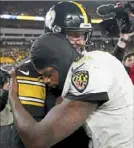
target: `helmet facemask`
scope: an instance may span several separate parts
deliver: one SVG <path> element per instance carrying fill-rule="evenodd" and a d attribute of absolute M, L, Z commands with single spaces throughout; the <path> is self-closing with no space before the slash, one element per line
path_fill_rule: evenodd
<path fill-rule="evenodd" d="M 65 32 L 66 36 L 66 37 L 77 51 L 77 52 L 81 53 L 87 49 L 89 45 L 90 40 L 92 32 L 92 29 L 87 32 L 85 32 L 83 31 L 84 32 L 78 31 L 80 32 L 76 31 L 69 31 Z"/>

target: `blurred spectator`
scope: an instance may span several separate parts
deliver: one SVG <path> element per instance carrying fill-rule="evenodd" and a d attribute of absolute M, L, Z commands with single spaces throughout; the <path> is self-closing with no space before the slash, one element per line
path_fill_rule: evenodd
<path fill-rule="evenodd" d="M 132 67 L 134 64 L 134 52 L 132 52 L 128 53 L 128 54 L 124 56 L 123 63 L 126 67 Z"/>
<path fill-rule="evenodd" d="M 20 46 L 14 47 L 10 46 L 12 47 L 7 46 L 9 47 L 2 47 L 0 51 L 0 64 L 16 64 L 14 63 L 19 62 L 28 56 L 28 54 L 29 48 L 21 46 L 19 47 Z"/>

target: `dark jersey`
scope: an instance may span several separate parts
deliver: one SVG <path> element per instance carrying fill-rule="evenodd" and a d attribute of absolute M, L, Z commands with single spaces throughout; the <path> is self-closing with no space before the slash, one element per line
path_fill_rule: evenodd
<path fill-rule="evenodd" d="M 46 93 L 46 87 L 41 76 L 37 73 L 30 60 L 29 59 L 24 62 L 24 63 L 19 66 L 18 67 L 16 72 L 18 87 L 19 93 L 18 91 L 20 101 L 26 109 L 33 117 L 38 118 L 43 118 L 45 115 L 44 109 L 45 105 Z"/>

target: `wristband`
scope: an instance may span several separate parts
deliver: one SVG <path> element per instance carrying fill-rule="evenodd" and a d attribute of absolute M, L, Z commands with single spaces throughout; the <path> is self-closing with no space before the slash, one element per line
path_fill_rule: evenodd
<path fill-rule="evenodd" d="M 119 40 L 117 44 L 120 48 L 125 48 L 126 47 L 126 43 L 123 41 Z"/>

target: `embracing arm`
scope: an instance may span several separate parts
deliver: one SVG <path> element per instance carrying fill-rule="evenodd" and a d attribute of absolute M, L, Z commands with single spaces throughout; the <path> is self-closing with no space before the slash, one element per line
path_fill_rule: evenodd
<path fill-rule="evenodd" d="M 26 148 L 48 148 L 55 144 L 63 139 L 68 136 L 80 127 L 85 121 L 91 113 L 93 111 L 97 108 L 97 104 L 91 104 L 87 102 L 77 101 L 71 101 L 67 99 L 64 100 L 61 104 L 54 107 L 41 122 L 36 122 L 32 117 L 23 107 L 20 103 L 18 99 L 15 99 L 10 101 L 12 109 L 14 116 L 16 126 L 22 140 Z"/>

